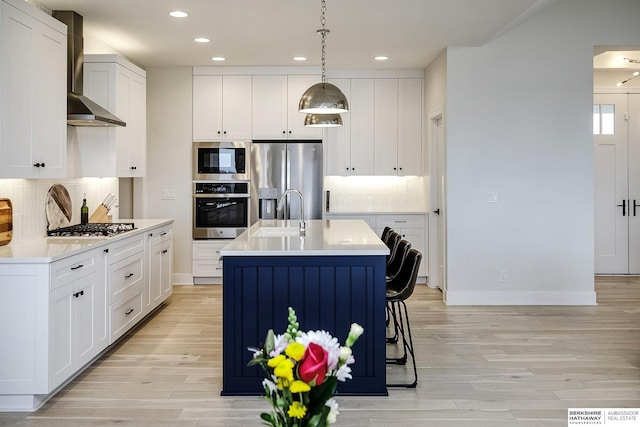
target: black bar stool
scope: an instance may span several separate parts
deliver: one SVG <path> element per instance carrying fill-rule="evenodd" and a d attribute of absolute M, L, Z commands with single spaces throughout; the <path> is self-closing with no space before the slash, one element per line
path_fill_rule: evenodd
<path fill-rule="evenodd" d="M 419 268 L 422 256 L 420 252 L 414 249 L 410 249 L 407 254 L 398 273 L 391 278 L 387 283 L 386 299 L 388 307 L 390 307 L 391 315 L 394 325 L 399 333 L 403 348 L 403 356 L 396 358 L 386 358 L 387 364 L 405 365 L 410 354 L 413 366 L 414 379 L 412 383 L 387 384 L 388 387 L 400 387 L 415 388 L 417 384 L 417 369 L 407 307 L 405 302 L 412 294 L 415 288 Z"/>
<path fill-rule="evenodd" d="M 403 239 L 398 244 L 396 250 L 387 264 L 386 273 L 386 280 L 388 284 L 399 271 L 408 252 L 411 248 L 411 243 Z M 398 328 L 394 322 L 394 335 L 390 337 L 386 337 L 386 343 L 397 343 L 398 339 Z M 386 326 L 389 326 L 391 318 L 391 308 L 389 303 L 387 303 L 386 310 Z"/>

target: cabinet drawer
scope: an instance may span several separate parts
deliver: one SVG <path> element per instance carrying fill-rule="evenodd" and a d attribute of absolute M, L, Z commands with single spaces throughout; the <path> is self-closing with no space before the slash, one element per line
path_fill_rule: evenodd
<path fill-rule="evenodd" d="M 376 228 L 382 229 L 386 226 L 393 228 L 425 228 L 425 215 L 377 215 L 376 222 Z"/>
<path fill-rule="evenodd" d="M 110 263 L 113 264 L 144 250 L 144 237 L 142 234 L 133 236 L 111 244 L 108 247 L 108 251 L 110 255 Z"/>
<path fill-rule="evenodd" d="M 192 258 L 200 260 L 213 260 L 217 261 L 220 257 L 220 250 L 230 241 L 222 240 L 223 241 L 209 242 L 194 242 L 192 248 Z"/>
<path fill-rule="evenodd" d="M 168 240 L 173 239 L 173 233 L 172 226 L 168 225 L 170 226 L 165 226 L 160 228 L 151 230 L 148 234 L 150 238 L 151 245 L 153 245 L 164 242 Z"/>
<path fill-rule="evenodd" d="M 140 320 L 143 315 L 143 302 L 142 289 L 139 289 L 126 298 L 120 303 L 111 305 L 110 316 L 110 345 Z"/>
<path fill-rule="evenodd" d="M 111 265 L 110 270 L 110 283 L 111 287 L 110 292 L 110 302 L 113 303 L 124 297 L 124 294 L 128 292 L 137 285 L 142 285 L 143 279 L 143 253 L 138 253 L 131 257 Z"/>
<path fill-rule="evenodd" d="M 90 250 L 55 262 L 51 264 L 51 285 L 50 289 L 54 289 L 69 281 L 97 271 L 96 254 L 96 250 Z"/>
<path fill-rule="evenodd" d="M 223 270 L 221 261 L 213 260 L 195 260 L 195 258 L 192 262 L 192 275 L 195 277 L 222 277 Z"/>

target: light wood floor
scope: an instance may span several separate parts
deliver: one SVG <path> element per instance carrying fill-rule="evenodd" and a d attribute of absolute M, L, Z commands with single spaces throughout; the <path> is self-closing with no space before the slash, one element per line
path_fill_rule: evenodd
<path fill-rule="evenodd" d="M 598 306 L 587 307 L 547 306 L 477 306 L 445 307 L 439 291 L 420 286 L 408 302 L 418 356 L 419 382 L 417 389 L 390 389 L 388 397 L 363 398 L 339 397 L 340 411 L 338 426 L 567 426 L 567 407 L 640 407 L 640 277 L 596 278 Z M 189 426 L 260 426 L 258 413 L 269 406 L 261 397 L 220 397 L 221 353 L 221 286 L 174 287 L 174 294 L 163 308 L 129 335 L 54 397 L 38 412 L 30 414 L 0 414 L 0 425 L 23 426 L 140 425 Z M 390 367 L 390 375 L 403 374 L 407 367 Z"/>

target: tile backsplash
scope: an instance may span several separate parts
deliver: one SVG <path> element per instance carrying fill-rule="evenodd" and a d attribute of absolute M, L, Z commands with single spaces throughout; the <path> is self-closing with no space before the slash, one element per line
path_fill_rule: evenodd
<path fill-rule="evenodd" d="M 351 176 L 347 177 L 329 176 L 324 178 L 324 189 L 330 191 L 330 212 L 338 213 L 359 212 L 427 212 L 429 199 L 429 177 L 421 176 L 394 177 L 388 176 Z"/>
<path fill-rule="evenodd" d="M 47 224 L 45 209 L 45 199 L 50 187 L 54 184 L 63 184 L 67 189 L 71 198 L 72 208 L 72 215 L 71 224 L 80 223 L 80 209 L 85 192 L 90 215 L 109 193 L 119 196 L 118 178 L 82 178 L 80 179 L 0 179 L 0 198 L 10 198 L 13 208 L 13 241 L 19 240 L 40 237 L 46 234 Z M 114 220 L 119 219 L 118 208 L 118 201 L 110 212 Z"/>

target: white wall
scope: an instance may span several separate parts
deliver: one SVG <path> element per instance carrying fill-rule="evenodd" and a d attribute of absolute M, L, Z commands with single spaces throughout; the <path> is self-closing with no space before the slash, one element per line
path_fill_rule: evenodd
<path fill-rule="evenodd" d="M 593 191 L 593 156 L 591 126 L 593 45 L 634 45 L 640 40 L 640 3 L 636 0 L 565 0 L 553 6 L 481 47 L 447 49 L 447 110 L 448 290 L 445 301 L 452 304 L 595 304 L 594 280 Z M 498 192 L 498 203 L 487 203 L 487 192 Z M 508 274 L 505 283 L 499 280 L 502 269 Z"/>
<path fill-rule="evenodd" d="M 174 67 L 172 68 L 150 68 L 146 70 L 147 74 L 147 171 L 145 179 L 135 179 L 136 197 L 142 198 L 142 216 L 146 218 L 174 218 L 174 235 L 173 284 L 193 284 L 191 273 L 192 211 L 191 167 L 192 139 L 192 67 Z M 176 196 L 174 200 L 162 200 L 162 189 L 175 191 Z"/>

